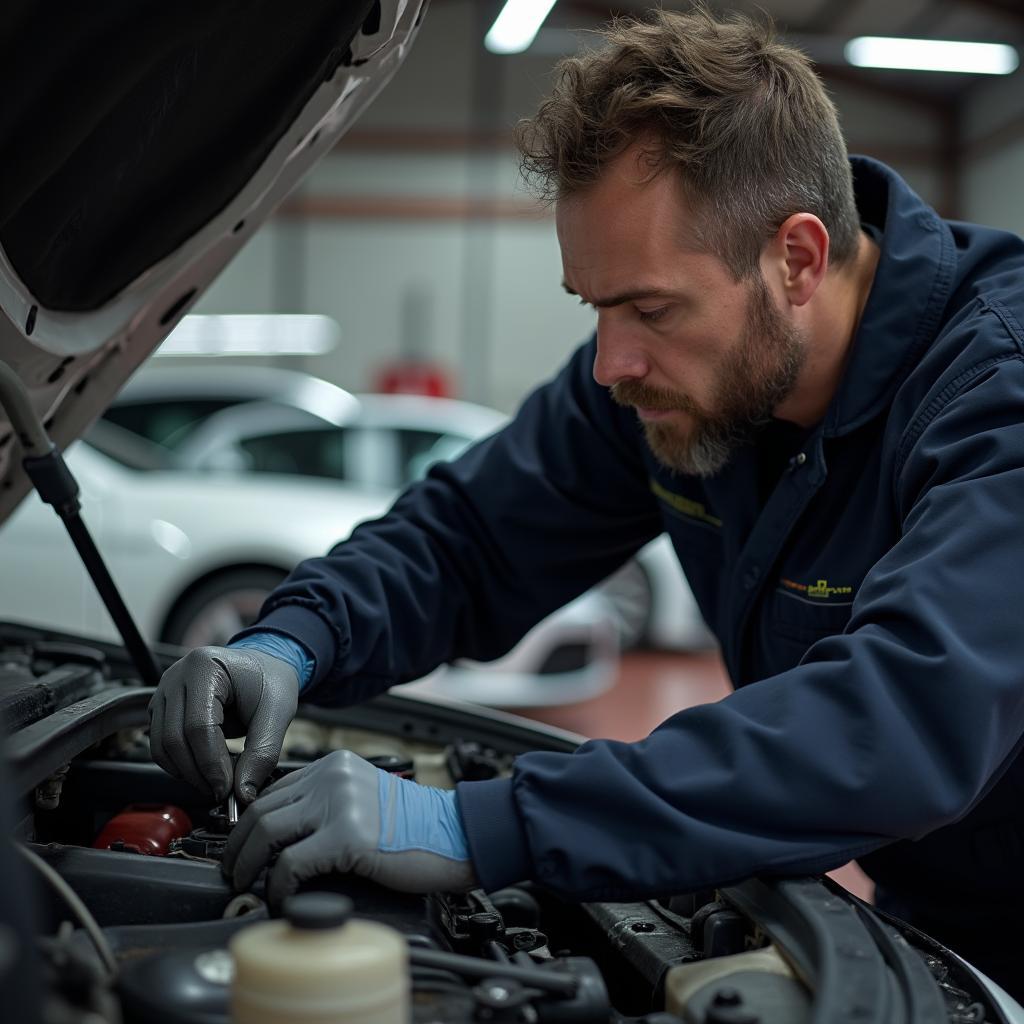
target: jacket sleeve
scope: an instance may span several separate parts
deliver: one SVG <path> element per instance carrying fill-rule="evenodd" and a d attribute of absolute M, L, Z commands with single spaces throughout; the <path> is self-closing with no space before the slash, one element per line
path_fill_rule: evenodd
<path fill-rule="evenodd" d="M 640 743 L 589 741 L 573 754 L 533 753 L 518 758 L 512 779 L 460 784 L 459 799 L 477 872 L 488 890 L 529 876 L 573 899 L 629 899 L 728 883 L 758 874 L 825 871 L 897 839 L 920 837 L 965 815 L 1013 760 L 1024 732 L 1024 655 L 1017 588 L 1024 577 L 1024 534 L 1019 523 L 1024 497 L 1024 368 L 1018 354 L 979 368 L 938 411 L 927 407 L 904 436 L 905 459 L 895 478 L 902 536 L 864 579 L 846 632 L 815 643 L 796 668 L 738 690 L 719 702 L 689 709 L 672 717 Z"/>
<path fill-rule="evenodd" d="M 642 440 L 634 416 L 614 404 L 591 377 L 594 341 L 580 348 L 556 379 L 532 393 L 508 427 L 478 444 L 453 463 L 435 465 L 425 480 L 407 489 L 383 518 L 360 526 L 326 556 L 305 561 L 271 595 L 251 631 L 270 629 L 292 637 L 309 649 L 316 661 L 314 679 L 303 697 L 322 704 L 358 702 L 394 684 L 418 678 L 456 656 L 487 660 L 504 654 L 538 621 L 612 572 L 661 529 L 640 450 Z"/>

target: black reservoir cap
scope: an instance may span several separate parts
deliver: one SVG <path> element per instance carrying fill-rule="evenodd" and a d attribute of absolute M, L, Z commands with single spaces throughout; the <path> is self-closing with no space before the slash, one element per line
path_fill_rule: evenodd
<path fill-rule="evenodd" d="M 283 907 L 284 917 L 293 928 L 304 930 L 323 930 L 341 927 L 353 916 L 354 906 L 352 899 L 340 894 L 319 892 L 307 892 L 290 896 L 284 902 Z"/>

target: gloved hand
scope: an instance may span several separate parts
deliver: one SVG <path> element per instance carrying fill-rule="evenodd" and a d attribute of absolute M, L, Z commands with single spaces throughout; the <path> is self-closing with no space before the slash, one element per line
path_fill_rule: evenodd
<path fill-rule="evenodd" d="M 454 792 L 426 786 L 386 773 L 349 751 L 341 749 L 274 783 L 247 809 L 227 840 L 221 868 L 239 890 L 248 889 L 275 852 L 281 851 L 268 879 L 267 897 L 275 908 L 307 878 L 334 871 L 355 873 L 393 889 L 410 892 L 457 891 L 472 888 L 476 881 Z"/>
<path fill-rule="evenodd" d="M 286 729 L 296 712 L 300 684 L 295 669 L 285 661 L 258 651 L 205 646 L 191 651 L 165 672 L 149 705 L 151 750 L 154 761 L 175 777 L 183 778 L 198 788 L 211 791 L 218 801 L 224 800 L 232 790 L 232 766 L 224 737 L 246 736 L 245 749 L 238 759 L 233 780 L 237 798 L 248 804 L 279 760 Z"/>

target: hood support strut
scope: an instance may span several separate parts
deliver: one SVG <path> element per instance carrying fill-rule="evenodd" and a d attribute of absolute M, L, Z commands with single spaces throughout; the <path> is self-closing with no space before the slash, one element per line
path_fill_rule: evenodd
<path fill-rule="evenodd" d="M 0 405 L 4 408 L 21 443 L 24 454 L 23 467 L 43 501 L 52 506 L 64 524 L 145 685 L 156 686 L 160 677 L 159 669 L 116 585 L 81 515 L 78 485 L 57 448 L 49 438 L 32 405 L 19 378 L 4 362 L 0 360 Z"/>

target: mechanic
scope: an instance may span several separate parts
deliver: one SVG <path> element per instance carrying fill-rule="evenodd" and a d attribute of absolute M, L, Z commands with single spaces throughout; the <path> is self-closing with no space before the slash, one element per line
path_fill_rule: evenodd
<path fill-rule="evenodd" d="M 478 885 L 490 890 L 529 878 L 575 900 L 629 900 L 723 884 L 755 875 L 821 873 L 855 857 L 878 885 L 878 901 L 949 945 L 1020 995 L 1022 942 L 1015 923 L 1024 905 L 1024 635 L 1017 586 L 1024 579 L 1024 244 L 1016 236 L 983 227 L 943 221 L 891 169 L 865 157 L 848 159 L 833 105 L 802 54 L 776 41 L 768 25 L 699 10 L 658 14 L 608 29 L 607 47 L 562 62 L 554 93 L 517 132 L 527 174 L 554 199 L 566 290 L 597 310 L 597 331 L 551 382 L 532 393 L 508 427 L 406 491 L 384 518 L 362 526 L 325 557 L 303 562 L 268 599 L 259 621 L 226 648 L 196 649 L 166 672 L 152 702 L 152 740 L 155 761 L 222 798 L 233 786 L 223 733 L 247 734 L 233 779 L 238 798 L 253 801 L 229 841 L 224 867 L 241 889 L 279 852 L 269 877 L 271 900 L 315 874 L 346 870 L 413 892 Z M 300 692 L 304 700 L 335 706 L 365 699 L 454 658 L 490 659 L 503 653 L 541 618 L 606 577 L 659 532 L 668 531 L 707 623 L 715 630 L 736 692 L 677 714 L 635 744 L 594 739 L 573 754 L 533 753 L 518 758 L 511 778 L 460 784 L 454 794 L 388 776 L 349 752 L 333 753 L 256 795 L 279 756 Z"/>

